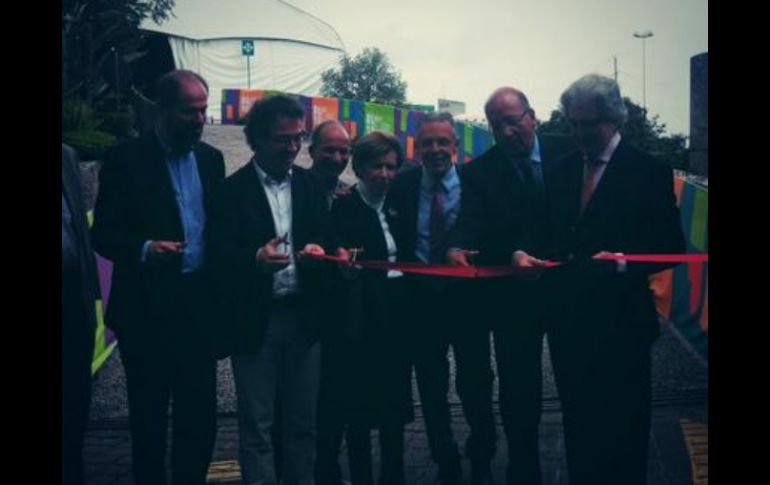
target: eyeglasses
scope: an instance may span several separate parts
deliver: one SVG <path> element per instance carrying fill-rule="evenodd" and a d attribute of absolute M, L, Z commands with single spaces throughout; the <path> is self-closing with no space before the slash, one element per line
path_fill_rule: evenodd
<path fill-rule="evenodd" d="M 606 121 L 599 119 L 594 119 L 592 120 L 568 120 L 570 126 L 573 130 L 579 128 L 584 130 L 589 129 L 595 129 L 600 124 Z"/>
<path fill-rule="evenodd" d="M 523 119 L 531 113 L 530 110 L 525 110 L 522 114 L 518 115 L 511 115 L 502 117 L 498 119 L 493 120 L 491 124 L 493 129 L 497 130 L 508 127 L 515 128 L 521 125 Z"/>
<path fill-rule="evenodd" d="M 277 145 L 286 146 L 292 143 L 299 145 L 301 145 L 303 139 L 305 135 L 305 132 L 295 134 L 291 134 L 275 135 L 270 137 L 269 141 Z"/>

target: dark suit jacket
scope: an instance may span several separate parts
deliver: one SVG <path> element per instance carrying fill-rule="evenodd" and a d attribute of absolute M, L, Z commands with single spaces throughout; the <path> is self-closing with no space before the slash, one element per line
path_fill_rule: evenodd
<path fill-rule="evenodd" d="M 422 166 L 414 166 L 401 171 L 393 182 L 385 201 L 385 211 L 389 226 L 396 241 L 399 261 L 413 262 L 418 261 L 415 253 L 418 234 L 417 227 L 419 210 L 420 192 L 423 174 Z M 461 200 L 465 197 L 463 181 L 463 173 L 465 166 L 457 164 L 456 167 L 461 185 Z M 446 227 L 447 239 L 444 245 L 449 249 L 449 236 L 453 227 Z"/>
<path fill-rule="evenodd" d="M 534 256 L 542 254 L 545 242 L 546 203 L 544 193 L 525 189 L 525 185 L 512 163 L 505 159 L 497 146 L 493 147 L 470 163 L 461 171 L 463 185 L 462 202 L 457 224 L 450 238 L 450 247 L 481 251 L 474 261 L 482 265 L 510 265 L 512 252 L 521 249 Z M 540 140 L 540 146 L 544 185 L 548 187 L 550 165 L 552 161 L 551 147 Z"/>
<path fill-rule="evenodd" d="M 155 135 L 150 133 L 116 146 L 107 153 L 99 177 L 99 191 L 96 203 L 92 232 L 95 249 L 104 257 L 114 262 L 111 296 L 105 322 L 119 333 L 133 327 L 148 329 L 164 323 L 158 312 L 167 304 L 182 305 L 186 302 L 169 302 L 169 290 L 177 283 L 181 268 L 181 257 L 172 259 L 164 264 L 145 264 L 141 262 L 142 248 L 146 240 L 184 240 L 184 232 L 171 180 L 165 161 L 165 155 Z M 224 160 L 220 151 L 200 141 L 194 148 L 203 194 L 205 214 L 210 213 L 212 192 L 224 178 Z"/>
<path fill-rule="evenodd" d="M 77 153 L 67 145 L 62 144 L 62 187 L 63 193 L 69 205 L 73 224 L 80 263 L 80 282 L 82 303 L 86 320 L 83 324 L 93 332 L 96 326 L 95 306 L 95 300 L 98 296 L 98 282 L 94 255 L 91 246 L 88 225 L 86 218 L 86 208 L 80 178 Z"/>
<path fill-rule="evenodd" d="M 224 340 L 221 344 L 223 353 L 255 353 L 261 348 L 273 304 L 272 289 L 272 274 L 257 267 L 256 258 L 257 250 L 276 236 L 275 226 L 267 197 L 253 165 L 249 162 L 227 178 L 217 195 L 209 225 L 208 242 L 212 264 L 224 315 L 223 322 Z M 328 216 L 327 203 L 322 189 L 306 169 L 294 165 L 291 180 L 292 202 L 292 234 L 295 251 L 301 250 L 307 243 L 322 243 Z M 317 291 L 322 275 L 318 264 L 300 262 L 296 271 L 302 297 L 303 324 L 315 338 L 319 331 L 317 314 L 318 296 Z"/>
<path fill-rule="evenodd" d="M 335 409 L 366 423 L 387 423 L 390 417 L 406 422 L 413 420 L 410 361 L 403 349 L 407 330 L 402 313 L 405 308 L 402 282 L 404 278 L 388 279 L 386 270 L 362 269 L 353 280 L 342 278 L 336 268 L 329 279 L 327 302 L 327 329 L 323 359 L 324 398 L 335 399 Z M 358 260 L 386 261 L 388 256 L 387 245 L 378 214 L 364 202 L 358 190 L 354 188 L 348 195 L 336 198 L 332 206 L 330 227 L 332 246 L 364 249 Z"/>
<path fill-rule="evenodd" d="M 329 330 L 337 337 L 350 341 L 360 340 L 366 335 L 370 336 L 377 328 L 386 325 L 385 316 L 389 306 L 398 305 L 400 302 L 387 302 L 385 288 L 387 277 L 387 271 L 363 269 L 355 279 L 342 279 L 335 270 L 329 298 L 333 303 L 329 317 L 336 325 L 329 325 Z M 388 256 L 386 241 L 377 213 L 365 203 L 357 189 L 353 189 L 348 195 L 336 199 L 332 205 L 330 225 L 332 247 L 360 248 L 364 250 L 356 260 L 362 261 L 372 260 L 379 261 L 386 261 Z"/>
<path fill-rule="evenodd" d="M 389 227 L 396 242 L 398 261 L 417 261 L 415 254 L 417 235 L 417 221 L 419 209 L 419 195 L 423 169 L 419 166 L 407 168 L 398 173 L 390 188 L 386 197 L 384 208 Z"/>
<path fill-rule="evenodd" d="M 647 276 L 672 265 L 629 263 L 627 273 L 597 270 L 602 265 L 589 263 L 589 257 L 600 251 L 635 253 L 679 253 L 684 251 L 685 245 L 673 188 L 673 176 L 671 168 L 621 141 L 613 155 L 584 213 L 579 214 L 584 162 L 581 154 L 575 153 L 559 161 L 553 171 L 549 191 L 551 221 L 550 256 L 554 259 L 576 263 L 552 271 L 556 294 L 562 304 L 563 317 L 579 321 L 601 331 L 651 339 L 657 336 L 658 326 Z"/>

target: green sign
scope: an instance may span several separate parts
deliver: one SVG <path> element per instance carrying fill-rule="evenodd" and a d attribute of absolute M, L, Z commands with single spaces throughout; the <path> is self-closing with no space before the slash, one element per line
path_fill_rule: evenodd
<path fill-rule="evenodd" d="M 253 40 L 242 40 L 242 55 L 247 56 L 251 56 L 255 54 Z"/>

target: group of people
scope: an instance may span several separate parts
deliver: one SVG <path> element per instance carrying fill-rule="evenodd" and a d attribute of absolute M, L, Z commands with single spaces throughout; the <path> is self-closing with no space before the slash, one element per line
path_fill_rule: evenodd
<path fill-rule="evenodd" d="M 467 164 L 455 163 L 458 143 L 451 114 L 439 112 L 421 116 L 415 138 L 416 165 L 405 168 L 403 148 L 396 137 L 376 130 L 353 141 L 339 121 L 318 123 L 310 136 L 311 169 L 293 165 L 305 137 L 305 112 L 294 98 L 275 94 L 252 105 L 244 131 L 254 157 L 226 179 L 222 153 L 200 140 L 206 117 L 208 86 L 198 74 L 178 69 L 157 81 L 158 118 L 153 131 L 109 150 L 102 167 L 91 235 L 95 251 L 114 262 L 112 289 L 105 322 L 116 332 L 127 381 L 134 479 L 137 484 L 166 484 L 167 410 L 171 401 L 171 480 L 176 484 L 204 484 L 216 433 L 216 361 L 230 355 L 237 398 L 240 467 L 243 484 L 342 485 L 339 454 L 346 441 L 351 484 L 375 484 L 370 431 L 379 429 L 381 485 L 405 484 L 404 425 L 414 419 L 411 375 L 415 374 L 431 454 L 441 485 L 464 484 L 461 449 L 452 430 L 448 400 L 450 344 L 456 360 L 456 385 L 470 433 L 462 448 L 470 464 L 470 484 L 489 484 L 498 439 L 492 405 L 493 374 L 490 339 L 493 333 L 501 415 L 507 447 L 506 484 L 540 485 L 539 427 L 541 411 L 543 338 L 547 335 L 562 406 L 571 485 L 645 484 L 650 419 L 650 347 L 659 330 L 647 277 L 667 265 L 603 259 L 606 254 L 677 253 L 685 250 L 670 168 L 626 143 L 619 132 L 627 115 L 617 82 L 592 74 L 573 82 L 561 96 L 561 109 L 571 125 L 578 150 L 560 160 L 536 132 L 536 116 L 524 92 L 508 86 L 493 91 L 484 108 L 496 145 Z M 63 146 L 62 193 L 63 339 L 83 342 L 64 365 L 64 483 L 82 483 L 80 448 L 88 403 L 88 329 L 93 346 L 93 319 L 85 317 L 95 290 L 93 265 L 71 151 Z M 356 266 L 363 261 L 452 265 L 508 265 L 527 269 L 525 277 L 462 279 Z M 358 182 L 351 187 L 338 180 L 349 159 Z M 550 269 L 548 259 L 563 263 Z"/>

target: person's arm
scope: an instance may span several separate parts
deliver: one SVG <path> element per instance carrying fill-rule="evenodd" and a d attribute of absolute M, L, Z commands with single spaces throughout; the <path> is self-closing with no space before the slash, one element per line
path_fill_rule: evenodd
<path fill-rule="evenodd" d="M 132 199 L 131 187 L 132 177 L 127 168 L 127 160 L 125 155 L 121 153 L 121 148 L 108 151 L 99 174 L 99 190 L 94 210 L 94 222 L 91 232 L 94 248 L 99 254 L 117 264 L 126 265 L 139 265 L 142 261 L 142 254 L 147 241 L 140 233 L 139 223 L 135 215 L 136 201 Z"/>

